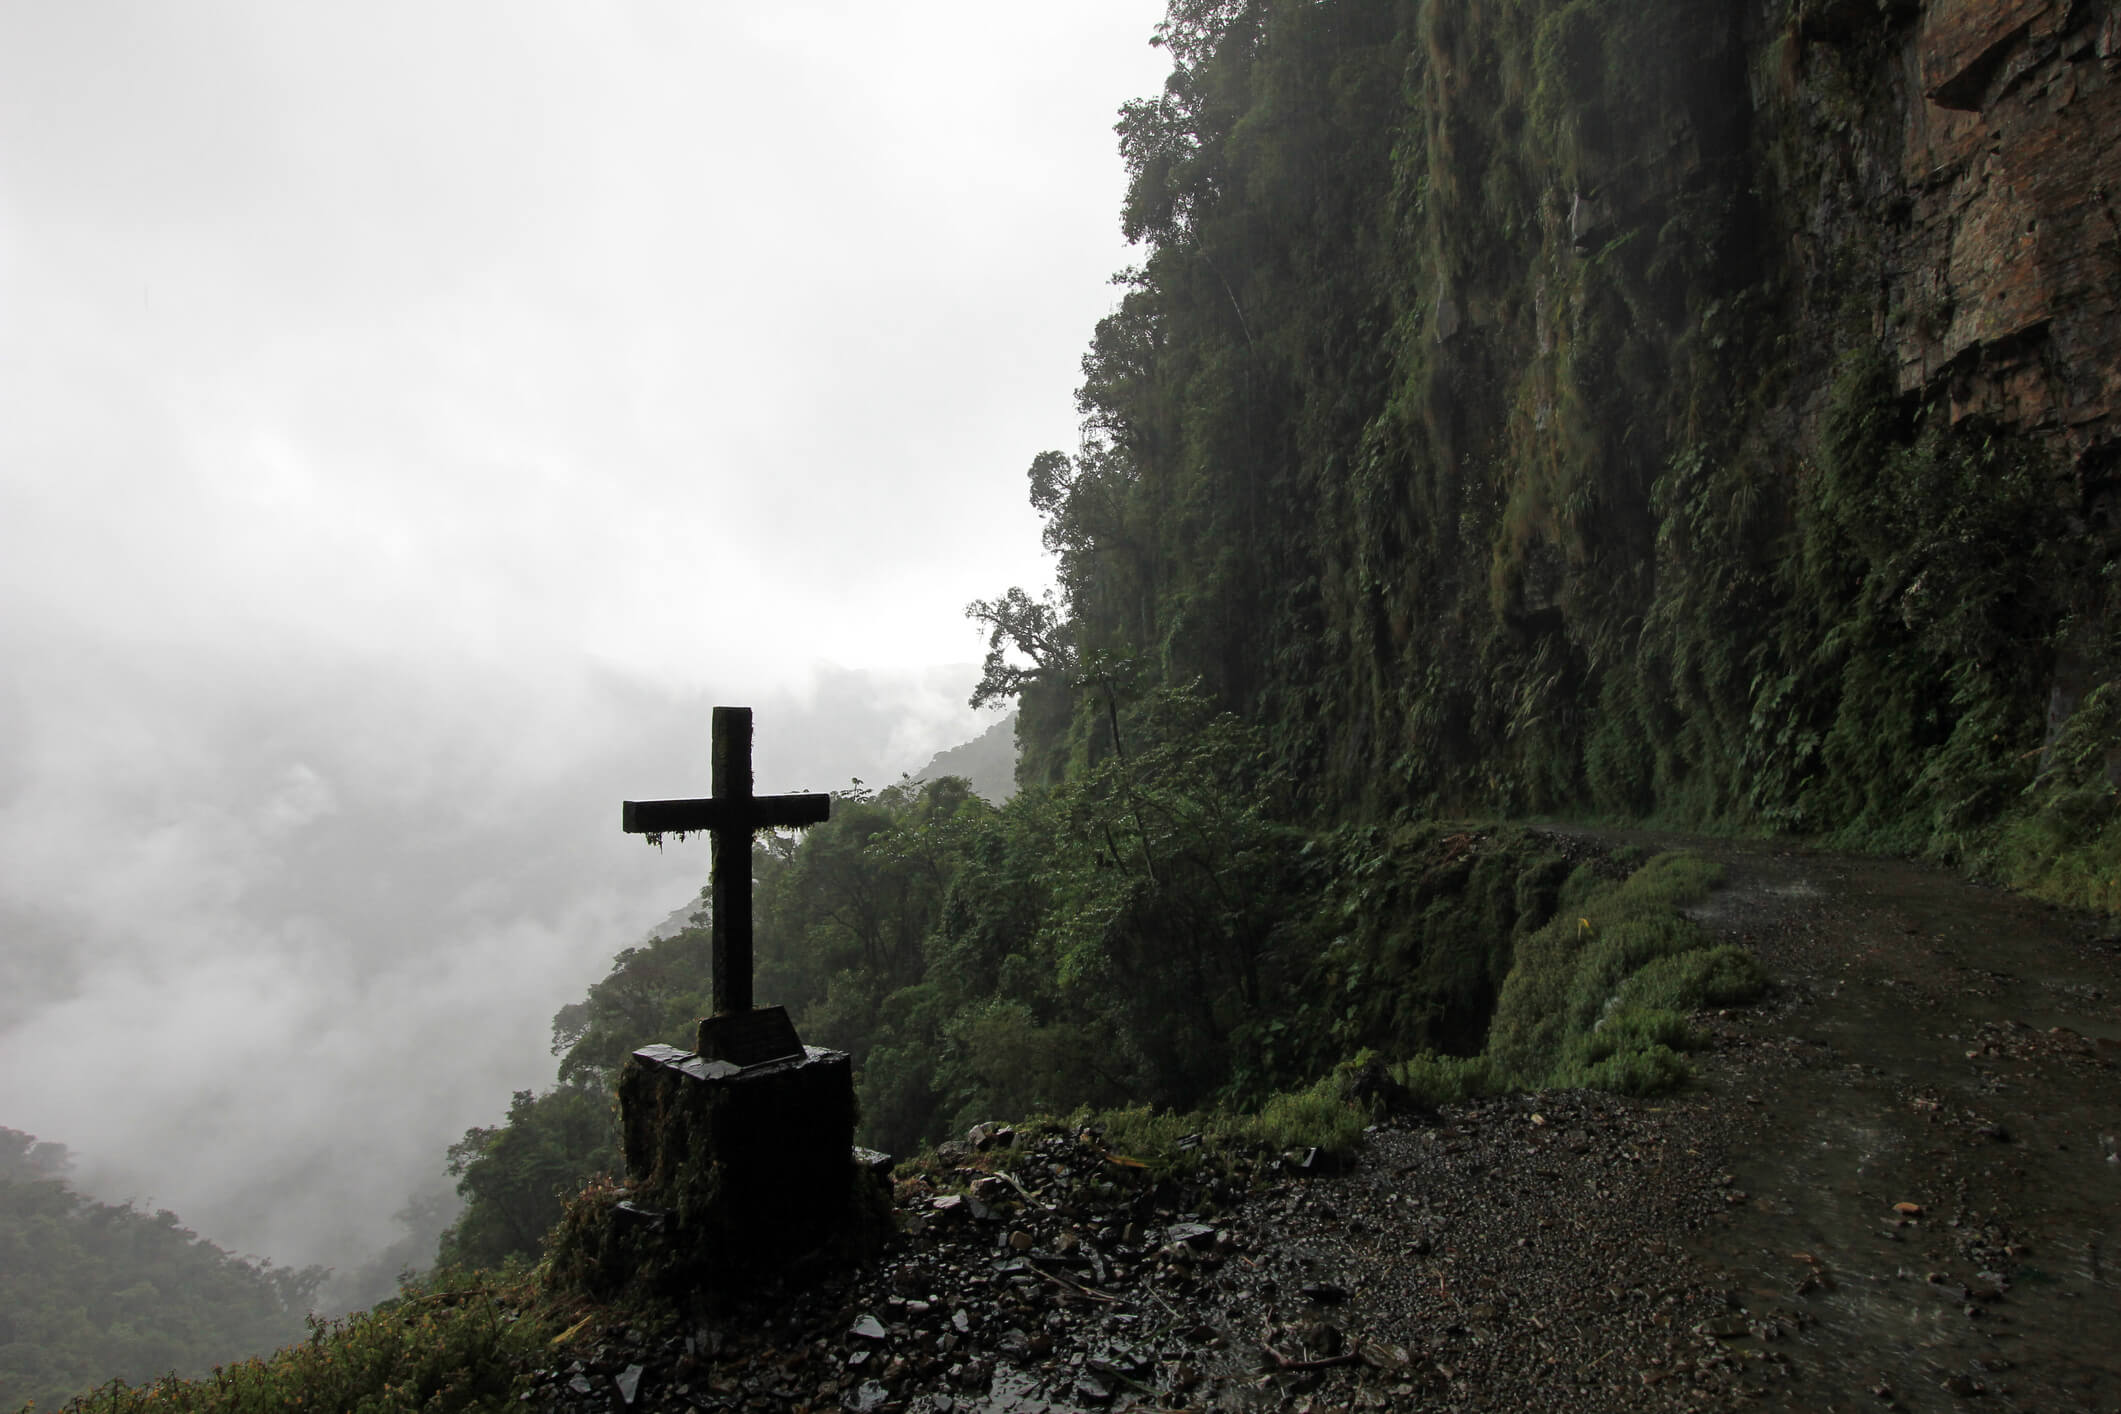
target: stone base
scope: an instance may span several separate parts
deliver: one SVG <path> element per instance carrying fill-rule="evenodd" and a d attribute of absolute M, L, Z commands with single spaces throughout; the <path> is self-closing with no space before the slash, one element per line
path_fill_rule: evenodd
<path fill-rule="evenodd" d="M 619 1088 L 624 1156 L 632 1201 L 667 1215 L 654 1265 L 683 1285 L 735 1290 L 770 1280 L 798 1259 L 840 1241 L 855 1223 L 857 1171 L 852 1142 L 856 1106 L 848 1054 L 810 1046 L 800 1055 L 747 1068 L 662 1045 L 636 1050 L 622 1073 Z"/>
<path fill-rule="evenodd" d="M 804 1048 L 784 1007 L 772 1007 L 702 1018 L 698 1023 L 696 1051 L 701 1058 L 726 1061 L 744 1067 L 804 1056 Z"/>

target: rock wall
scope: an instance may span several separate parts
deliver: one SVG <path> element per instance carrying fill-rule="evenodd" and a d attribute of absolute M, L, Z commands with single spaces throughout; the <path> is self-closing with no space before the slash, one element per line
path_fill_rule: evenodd
<path fill-rule="evenodd" d="M 1886 203 L 1907 213 L 1891 241 L 1886 301 L 1906 315 L 1881 332 L 1892 342 L 1902 390 L 1941 396 L 1955 421 L 1978 413 L 2049 439 L 2078 471 L 2093 473 L 2121 430 L 2121 85 L 2121 13 L 2057 0 L 1935 0 L 1907 30 L 1892 91 L 1902 114 Z"/>
<path fill-rule="evenodd" d="M 1786 128 L 1785 144 L 1811 153 L 1809 181 L 1786 171 L 1803 214 L 1787 233 L 1794 286 L 1833 289 L 1832 265 L 1852 247 L 1865 252 L 1877 282 L 1871 334 L 1891 351 L 1899 393 L 1987 431 L 2029 438 L 2055 471 L 2075 548 L 2061 595 L 2068 617 L 2054 645 L 2046 741 L 2050 749 L 2084 695 L 2116 675 L 2117 606 L 2111 563 L 2121 551 L 2121 140 L 2121 6 L 2077 0 L 1937 0 L 1880 9 L 1853 1 L 1795 8 L 1770 65 L 1775 83 L 1756 86 L 1756 106 Z"/>

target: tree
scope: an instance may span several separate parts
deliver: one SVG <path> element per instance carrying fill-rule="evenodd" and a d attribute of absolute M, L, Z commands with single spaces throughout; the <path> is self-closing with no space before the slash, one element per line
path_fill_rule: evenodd
<path fill-rule="evenodd" d="M 475 1127 L 448 1150 L 448 1167 L 467 1206 L 442 1237 L 438 1259 L 445 1265 L 499 1267 L 512 1258 L 535 1259 L 545 1235 L 558 1221 L 565 1201 L 592 1177 L 618 1167 L 617 1129 L 610 1092 L 601 1084 L 564 1084 L 539 1096 L 528 1089 L 515 1092 L 506 1119 L 500 1127 Z"/>
<path fill-rule="evenodd" d="M 997 600 L 976 600 L 966 607 L 967 617 L 988 627 L 988 649 L 981 677 L 969 701 L 976 709 L 1021 696 L 1028 685 L 1064 680 L 1073 669 L 1076 658 L 1071 628 L 1050 591 L 1036 602 L 1020 587 L 1013 587 Z M 1029 667 L 1011 660 L 1011 652 L 1030 660 Z"/>
<path fill-rule="evenodd" d="M 558 1077 L 562 1084 L 614 1084 L 620 1068 L 634 1049 L 658 1039 L 675 1044 L 687 1043 L 691 1021 L 705 1012 L 711 982 L 711 930 L 695 925 L 669 937 L 618 952 L 609 975 L 592 986 L 582 1002 L 570 1004 L 554 1016 L 552 1053 L 562 1057 Z"/>

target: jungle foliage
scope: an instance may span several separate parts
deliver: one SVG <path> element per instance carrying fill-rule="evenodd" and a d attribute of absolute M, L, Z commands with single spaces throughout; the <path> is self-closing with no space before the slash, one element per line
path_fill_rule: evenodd
<path fill-rule="evenodd" d="M 1864 123 L 1889 121 L 1889 14 L 1859 21 L 1825 59 L 1841 86 L 1803 100 L 1769 70 L 1795 39 L 1758 33 L 1759 6 L 1686 0 L 1508 0 L 1495 4 L 1176 0 L 1160 33 L 1174 64 L 1165 92 L 1126 106 L 1118 129 L 1131 180 L 1122 223 L 1142 253 L 1083 359 L 1081 445 L 1033 458 L 1028 486 L 1059 562 L 1059 594 L 1043 604 L 1014 591 L 973 607 L 994 638 L 984 696 L 1021 696 L 1024 780 L 1060 782 L 1107 751 L 1100 675 L 1122 663 L 1139 687 L 1198 682 L 1211 703 L 1259 726 L 1305 817 L 1380 820 L 1443 812 L 1592 814 L 1698 828 L 1791 831 L 1960 862 L 2093 907 L 2121 907 L 2111 844 L 2121 739 L 2096 711 L 2061 745 L 2065 716 L 2121 670 L 2121 529 L 2080 505 L 2099 479 L 2049 464 L 2036 443 L 1902 388 L 1879 333 L 1923 312 L 1880 306 L 1890 240 L 1870 226 L 1801 263 L 1778 233 L 1862 199 L 1833 160 Z"/>
<path fill-rule="evenodd" d="M 1754 996 L 1762 981 L 1748 958 L 1717 949 L 1676 911 L 1708 887 L 1700 868 L 1677 858 L 1622 862 L 1523 828 L 1437 825 L 1301 827 L 1286 823 L 1292 794 L 1257 730 L 1211 708 L 1196 690 L 1159 688 L 1129 695 L 1115 687 L 1104 718 L 1110 749 L 1059 786 L 1031 787 L 997 809 L 953 779 L 841 793 L 830 820 L 795 840 L 769 838 L 753 854 L 758 996 L 789 1008 L 804 1039 L 855 1055 L 861 1143 L 904 1155 L 997 1117 L 1089 1115 L 1147 1143 L 1172 1126 L 1233 1142 L 1346 1148 L 1402 1086 L 1417 1096 L 1575 1083 L 1646 1093 L 1684 1080 L 1685 1013 Z M 584 1174 L 616 1170 L 610 1091 L 627 1054 L 654 1039 L 686 1046 L 701 1008 L 703 927 L 619 954 L 611 975 L 555 1020 L 562 1084 L 541 1096 L 518 1094 L 505 1126 L 473 1133 L 457 1151 L 467 1209 L 443 1245 L 447 1258 L 486 1265 L 530 1258 Z"/>
<path fill-rule="evenodd" d="M 74 1191 L 65 1175 L 70 1163 L 64 1147 L 0 1127 L 0 1408 L 15 1409 L 31 1399 L 48 1408 L 95 1383 L 116 1377 L 137 1382 L 172 1372 L 198 1376 L 233 1353 L 274 1348 L 301 1336 L 310 1304 L 326 1274 L 322 1268 L 283 1269 L 258 1259 L 238 1257 L 182 1227 L 174 1213 L 97 1202 Z"/>

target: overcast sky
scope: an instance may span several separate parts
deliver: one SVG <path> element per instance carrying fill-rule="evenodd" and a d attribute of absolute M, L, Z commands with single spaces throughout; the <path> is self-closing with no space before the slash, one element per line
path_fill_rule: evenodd
<path fill-rule="evenodd" d="M 1073 446 L 1079 357 L 1129 255 L 1119 236 L 1115 108 L 1161 84 L 1154 0 L 1011 3 L 245 3 L 0 0 L 0 1123 L 72 1146 L 90 1191 L 168 1206 L 216 1241 L 288 1262 L 354 1262 L 465 1126 L 497 1120 L 512 1089 L 550 1082 L 549 1017 L 703 881 L 705 849 L 657 855 L 617 833 L 618 800 L 705 791 L 708 706 L 755 705 L 762 791 L 889 778 L 985 726 L 962 704 L 981 645 L 962 605 L 1047 576 L 1022 472 L 1038 450 Z"/>

